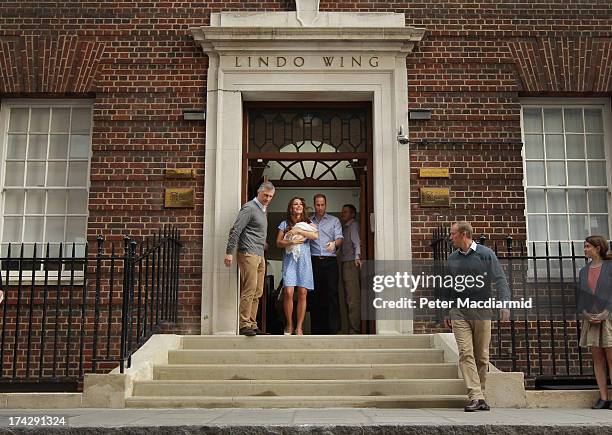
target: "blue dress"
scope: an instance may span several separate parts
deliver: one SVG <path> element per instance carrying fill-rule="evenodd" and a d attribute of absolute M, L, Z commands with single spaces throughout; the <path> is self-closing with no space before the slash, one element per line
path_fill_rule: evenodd
<path fill-rule="evenodd" d="M 285 252 L 283 260 L 282 273 L 283 287 L 303 287 L 310 291 L 314 290 L 314 284 L 312 266 L 310 247 L 310 240 L 307 238 L 301 246 L 301 252 L 297 261 L 294 259 L 292 254 Z M 288 225 L 286 221 L 284 221 L 279 224 L 278 229 L 284 231 L 285 231 Z"/>

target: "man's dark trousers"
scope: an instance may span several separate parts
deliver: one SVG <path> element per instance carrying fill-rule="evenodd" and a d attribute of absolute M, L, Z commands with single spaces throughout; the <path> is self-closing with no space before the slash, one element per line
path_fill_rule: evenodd
<path fill-rule="evenodd" d="M 315 335 L 320 334 L 336 334 L 340 329 L 341 322 L 339 310 L 338 282 L 339 276 L 339 270 L 336 256 L 324 257 L 312 256 L 312 261 L 314 284 L 314 291 L 310 292 L 308 296 L 308 304 L 310 308 L 311 318 L 311 333 Z"/>

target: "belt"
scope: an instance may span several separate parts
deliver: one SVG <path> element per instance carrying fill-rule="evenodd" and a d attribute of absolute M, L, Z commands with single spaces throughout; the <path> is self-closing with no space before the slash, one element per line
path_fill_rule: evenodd
<path fill-rule="evenodd" d="M 335 260 L 338 258 L 335 256 L 312 256 L 313 259 L 322 260 Z"/>

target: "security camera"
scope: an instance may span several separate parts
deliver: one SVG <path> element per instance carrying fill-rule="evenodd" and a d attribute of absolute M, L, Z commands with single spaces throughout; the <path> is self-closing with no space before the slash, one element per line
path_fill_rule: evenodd
<path fill-rule="evenodd" d="M 397 137 L 397 140 L 400 144 L 405 145 L 409 144 L 409 140 L 408 136 L 404 134 L 403 128 L 403 124 L 402 126 L 400 126 Z"/>
<path fill-rule="evenodd" d="M 398 135 L 397 139 L 400 144 L 405 145 L 409 144 L 409 138 L 405 135 Z"/>

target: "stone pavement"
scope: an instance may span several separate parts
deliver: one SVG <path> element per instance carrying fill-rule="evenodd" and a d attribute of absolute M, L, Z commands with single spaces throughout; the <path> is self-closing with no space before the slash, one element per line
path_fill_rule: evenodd
<path fill-rule="evenodd" d="M 568 409 L 495 409 L 489 412 L 467 413 L 460 409 L 363 409 L 338 408 L 332 409 L 159 409 L 153 410 L 117 409 L 19 410 L 0 410 L 0 433 L 46 432 L 83 434 L 104 433 L 121 433 L 140 434 L 165 433 L 260 434 L 269 433 L 280 434 L 301 433 L 340 434 L 371 433 L 379 434 L 406 433 L 422 434 L 432 433 L 439 434 L 448 433 L 459 434 L 564 433 L 607 434 L 612 433 L 612 410 Z M 14 424 L 17 417 L 63 416 L 66 425 L 57 427 Z"/>

